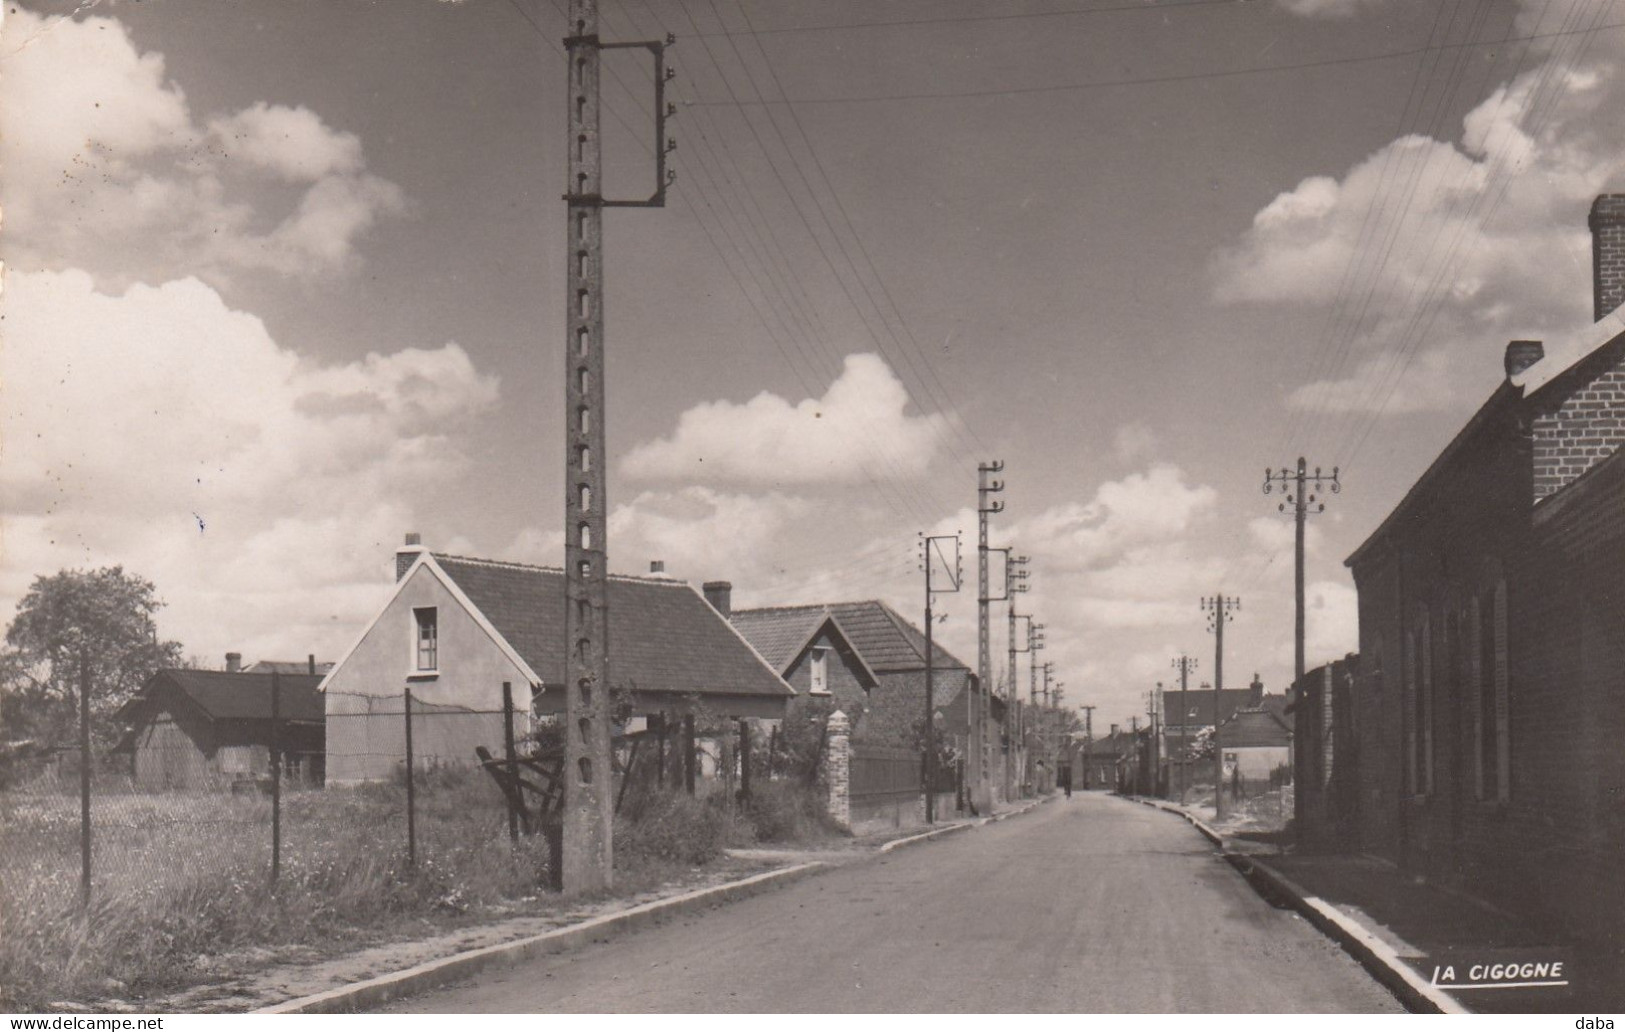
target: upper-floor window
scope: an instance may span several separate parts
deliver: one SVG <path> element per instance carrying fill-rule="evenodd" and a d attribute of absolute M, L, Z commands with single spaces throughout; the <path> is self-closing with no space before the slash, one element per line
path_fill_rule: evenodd
<path fill-rule="evenodd" d="M 819 646 L 813 649 L 810 656 L 810 692 L 815 693 L 825 693 L 829 692 L 828 681 L 828 657 L 830 651 L 829 647 Z"/>
<path fill-rule="evenodd" d="M 415 631 L 415 668 L 420 671 L 438 671 L 438 632 L 437 609 L 433 607 L 413 608 Z"/>

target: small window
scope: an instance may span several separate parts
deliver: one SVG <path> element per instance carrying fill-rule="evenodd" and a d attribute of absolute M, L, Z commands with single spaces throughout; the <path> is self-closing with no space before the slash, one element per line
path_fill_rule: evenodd
<path fill-rule="evenodd" d="M 437 609 L 433 607 L 414 608 L 416 669 L 420 671 L 438 671 L 438 640 Z"/>
<path fill-rule="evenodd" d="M 830 650 L 826 647 L 815 647 L 811 654 L 810 677 L 810 692 L 818 694 L 825 694 L 829 693 L 828 680 L 828 655 Z"/>

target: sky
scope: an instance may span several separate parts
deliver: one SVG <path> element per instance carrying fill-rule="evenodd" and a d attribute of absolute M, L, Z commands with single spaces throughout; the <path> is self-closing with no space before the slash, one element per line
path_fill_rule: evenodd
<path fill-rule="evenodd" d="M 605 39 L 679 38 L 671 51 L 675 181 L 666 207 L 606 213 L 606 374 L 611 568 L 733 583 L 736 607 L 878 598 L 923 619 L 920 535 L 962 534 L 964 584 L 936 598 L 939 639 L 975 666 L 977 463 L 1004 462 L 990 542 L 1032 558 L 1020 610 L 1047 627 L 1043 653 L 1069 704 L 1094 704 L 1095 727 L 1128 722 L 1182 653 L 1198 657 L 1194 688 L 1215 668 L 1202 598 L 1241 599 L 1225 637 L 1225 684 L 1286 688 L 1293 664 L 1292 522 L 1262 480 L 1300 457 L 1330 473 L 1306 538 L 1310 665 L 1357 647 L 1355 590 L 1343 564 L 1497 384 L 1508 339 L 1560 339 L 1590 322 L 1590 200 L 1625 187 L 1625 2 L 1569 0 L 602 0 Z M 563 0 L 82 1 L 7 4 L 0 34 L 0 257 L 0 615 L 42 574 L 118 563 L 157 585 L 161 631 L 200 658 L 337 658 L 384 602 L 405 532 L 439 551 L 553 565 L 563 560 Z M 632 50 L 605 59 L 606 190 L 638 198 L 652 183 L 652 73 Z M 992 606 L 994 676 L 1005 677 L 1004 606 Z"/>

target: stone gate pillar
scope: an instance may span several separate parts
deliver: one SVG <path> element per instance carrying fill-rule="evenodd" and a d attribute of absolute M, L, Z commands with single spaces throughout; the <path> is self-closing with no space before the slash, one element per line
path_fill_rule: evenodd
<path fill-rule="evenodd" d="M 848 831 L 851 827 L 850 780 L 851 755 L 850 736 L 851 725 L 849 719 L 841 710 L 835 710 L 828 719 L 826 730 L 826 773 L 827 811 L 836 824 Z"/>

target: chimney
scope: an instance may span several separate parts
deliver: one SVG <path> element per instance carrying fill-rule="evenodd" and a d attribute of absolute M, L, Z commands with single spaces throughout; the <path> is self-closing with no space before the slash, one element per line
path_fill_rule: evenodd
<path fill-rule="evenodd" d="M 732 586 L 729 581 L 705 581 L 702 589 L 705 598 L 716 611 L 726 618 L 731 616 L 731 592 Z"/>
<path fill-rule="evenodd" d="M 1249 686 L 1249 706 L 1254 707 L 1261 706 L 1264 692 L 1264 687 L 1259 675 L 1256 671 L 1254 677 Z"/>
<path fill-rule="evenodd" d="M 414 532 L 405 534 L 405 543 L 396 553 L 396 577 L 397 581 L 402 579 L 421 553 L 425 551 L 421 542 L 421 534 Z"/>
<path fill-rule="evenodd" d="M 1593 237 L 1594 319 L 1599 321 L 1625 303 L 1625 194 L 1605 194 L 1597 197 L 1590 211 L 1588 222 Z"/>
<path fill-rule="evenodd" d="M 1507 377 L 1509 378 L 1523 371 L 1542 359 L 1544 355 L 1543 342 L 1531 340 L 1513 340 L 1507 345 L 1504 357 L 1504 366 Z"/>
<path fill-rule="evenodd" d="M 1114 723 L 1110 725 L 1110 735 L 1114 737 L 1118 736 L 1120 725 L 1118 724 Z M 923 731 L 922 733 L 922 739 L 923 737 Z"/>
<path fill-rule="evenodd" d="M 665 574 L 665 564 L 663 560 L 651 560 L 649 570 L 651 575 Z"/>
<path fill-rule="evenodd" d="M 231 673 L 241 672 L 242 667 L 242 657 L 240 652 L 228 652 L 225 654 L 226 668 L 226 672 Z"/>
<path fill-rule="evenodd" d="M 316 660 L 314 654 L 309 654 L 307 659 L 308 667 L 308 674 L 314 676 L 317 672 Z"/>

